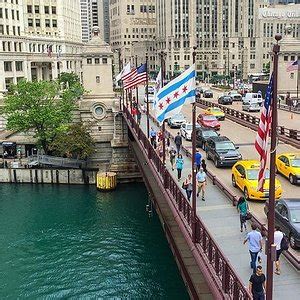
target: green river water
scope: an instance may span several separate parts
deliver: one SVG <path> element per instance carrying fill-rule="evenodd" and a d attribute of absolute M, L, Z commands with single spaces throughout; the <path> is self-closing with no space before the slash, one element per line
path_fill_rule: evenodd
<path fill-rule="evenodd" d="M 100 193 L 94 187 L 74 186 L 26 185 L 16 185 L 0 184 L 0 299 L 188 299 L 188 295 L 156 215 L 149 219 L 144 207 L 148 201 L 144 184 L 119 185 L 116 191 L 109 193 Z"/>

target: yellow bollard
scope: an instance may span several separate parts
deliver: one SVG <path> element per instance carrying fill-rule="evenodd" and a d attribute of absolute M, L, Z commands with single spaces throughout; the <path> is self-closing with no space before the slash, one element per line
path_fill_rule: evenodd
<path fill-rule="evenodd" d="M 97 180 L 96 185 L 98 190 L 103 191 L 110 191 L 115 189 L 117 185 L 117 174 L 113 172 L 104 172 L 102 173 L 97 173 Z"/>

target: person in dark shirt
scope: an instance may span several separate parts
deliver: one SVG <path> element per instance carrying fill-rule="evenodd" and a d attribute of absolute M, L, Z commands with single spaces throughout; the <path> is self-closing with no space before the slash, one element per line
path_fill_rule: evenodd
<path fill-rule="evenodd" d="M 195 161 L 197 172 L 198 172 L 201 166 L 201 162 L 202 156 L 198 149 L 197 148 L 195 155 Z"/>
<path fill-rule="evenodd" d="M 262 267 L 257 265 L 256 272 L 252 274 L 249 280 L 249 290 L 253 297 L 253 300 L 265 300 L 266 280 L 266 278 L 264 274 L 263 275 Z"/>
<path fill-rule="evenodd" d="M 182 144 L 182 138 L 180 134 L 180 132 L 178 132 L 177 135 L 174 140 L 176 147 L 178 156 L 180 153 L 180 152 Z"/>
<path fill-rule="evenodd" d="M 206 159 L 202 159 L 201 166 L 202 167 L 204 172 L 207 173 L 207 166 L 205 160 Z"/>

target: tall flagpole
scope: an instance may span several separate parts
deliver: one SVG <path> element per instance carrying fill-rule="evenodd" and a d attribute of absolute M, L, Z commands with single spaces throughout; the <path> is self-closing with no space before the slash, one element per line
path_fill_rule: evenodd
<path fill-rule="evenodd" d="M 161 87 L 165 86 L 164 85 L 165 71 L 165 65 L 164 56 L 165 54 L 162 50 L 160 54 L 161 62 Z M 162 132 L 163 150 L 163 165 L 165 165 L 166 157 L 166 152 L 165 154 L 166 149 L 165 132 L 165 121 L 163 121 L 162 128 Z"/>
<path fill-rule="evenodd" d="M 192 239 L 195 244 L 197 242 L 196 233 L 196 188 L 197 190 L 196 183 L 196 171 L 197 173 L 196 166 L 195 158 L 196 150 L 196 98 L 194 102 L 192 105 L 192 190 Z M 193 48 L 193 55 L 192 53 L 193 59 L 193 64 L 197 63 L 196 62 L 196 51 L 197 47 L 195 45 Z"/>
<path fill-rule="evenodd" d="M 137 107 L 139 103 L 138 90 L 138 85 L 136 88 L 136 101 Z M 135 59 L 135 66 L 137 69 L 138 65 L 138 57 L 136 54 Z"/>
<path fill-rule="evenodd" d="M 274 244 L 275 208 L 275 172 L 276 150 L 277 128 L 277 92 L 278 70 L 278 58 L 280 47 L 278 43 L 282 38 L 280 34 L 276 34 L 275 38 L 277 42 L 273 47 L 273 64 L 274 62 L 273 71 L 274 80 L 273 85 L 272 110 L 271 138 L 270 172 L 269 189 L 269 195 L 268 218 L 268 238 L 266 247 L 267 247 L 267 281 L 266 300 L 272 300 L 273 290 L 273 272 L 274 262 L 276 259 L 276 245 Z"/>
<path fill-rule="evenodd" d="M 146 81 L 146 98 L 147 104 L 146 102 L 147 106 L 147 137 L 149 140 L 150 135 L 150 131 L 149 114 L 149 96 L 148 92 L 149 84 L 149 76 L 148 59 L 148 53 L 146 53 L 146 78 L 147 76 Z"/>

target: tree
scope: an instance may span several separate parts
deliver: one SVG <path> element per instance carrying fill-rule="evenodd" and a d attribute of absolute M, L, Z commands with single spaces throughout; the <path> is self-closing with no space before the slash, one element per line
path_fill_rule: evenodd
<path fill-rule="evenodd" d="M 83 87 L 77 82 L 66 88 L 62 89 L 59 81 L 35 81 L 31 82 L 23 80 L 14 85 L 12 85 L 10 91 L 4 100 L 4 104 L 2 112 L 7 120 L 7 129 L 15 131 L 27 132 L 32 129 L 35 134 L 34 136 L 37 140 L 37 144 L 41 146 L 46 154 L 48 153 L 49 145 L 58 133 L 65 130 L 67 124 L 72 120 L 72 112 L 75 108 L 78 97 L 82 95 L 83 91 Z"/>
<path fill-rule="evenodd" d="M 53 141 L 50 146 L 50 150 L 54 152 L 52 153 L 59 156 L 65 156 L 71 158 L 82 159 L 86 159 L 92 155 L 95 151 L 94 146 L 94 141 L 90 134 L 88 130 L 88 126 L 81 123 L 76 123 L 68 126 L 66 132 L 61 132 L 57 135 Z"/>

